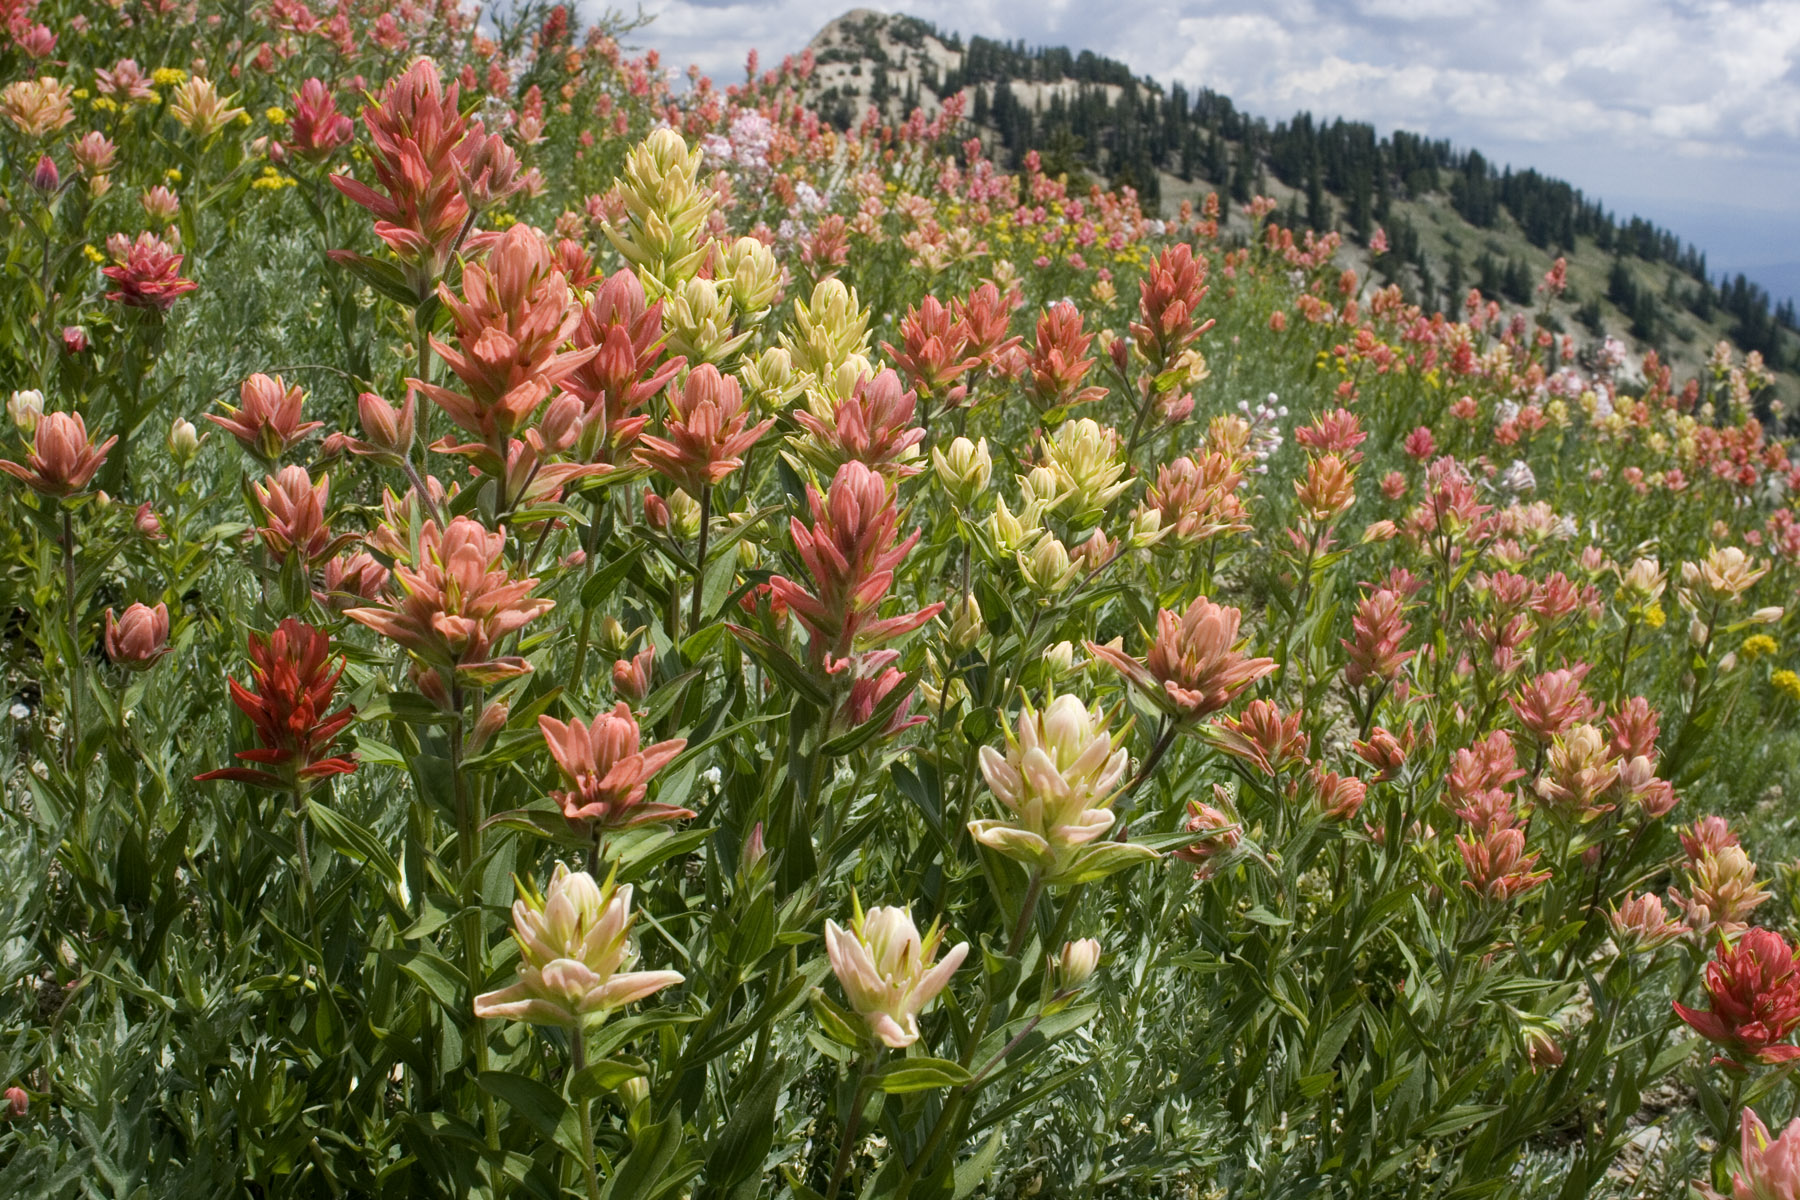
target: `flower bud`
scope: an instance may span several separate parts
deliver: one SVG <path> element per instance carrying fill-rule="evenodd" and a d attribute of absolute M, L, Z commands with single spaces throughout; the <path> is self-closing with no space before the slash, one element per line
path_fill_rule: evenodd
<path fill-rule="evenodd" d="M 31 175 L 31 186 L 41 193 L 48 194 L 56 191 L 60 183 L 60 176 L 54 161 L 47 155 L 41 155 Z"/>
<path fill-rule="evenodd" d="M 780 291 L 782 269 L 773 252 L 755 237 L 745 236 L 740 238 L 725 251 L 723 277 L 727 280 L 731 298 L 740 312 L 747 316 L 763 312 L 771 306 Z"/>
<path fill-rule="evenodd" d="M 1029 504 L 1022 515 L 1014 515 L 1002 498 L 997 502 L 995 511 L 989 521 L 989 532 L 997 551 L 1003 555 L 1021 552 L 1035 540 L 1042 531 L 1039 522 L 1039 513 Z"/>
<path fill-rule="evenodd" d="M 371 392 L 361 392 L 357 398 L 358 414 L 365 437 L 370 445 L 383 453 L 403 456 L 408 452 L 414 439 L 414 398 L 410 390 L 401 408 L 397 410 L 381 396 Z"/>
<path fill-rule="evenodd" d="M 15 1085 L 6 1089 L 4 1096 L 7 1106 L 7 1116 L 11 1119 L 21 1119 L 28 1115 L 29 1107 L 29 1096 L 23 1089 Z"/>
<path fill-rule="evenodd" d="M 966 653 L 976 645 L 986 632 L 986 626 L 980 606 L 973 594 L 967 594 L 956 608 L 955 615 L 949 629 L 948 639 L 951 646 L 958 654 Z"/>
<path fill-rule="evenodd" d="M 1050 678 L 1061 678 L 1071 673 L 1074 668 L 1074 647 L 1072 642 L 1066 640 L 1046 648 L 1043 652 L 1041 661 Z"/>
<path fill-rule="evenodd" d="M 629 637 L 623 626 L 616 617 L 609 615 L 601 619 L 598 637 L 600 646 L 608 652 L 615 655 L 622 654 L 629 642 Z"/>
<path fill-rule="evenodd" d="M 1099 942 L 1091 937 L 1066 942 L 1058 955 L 1048 958 L 1046 972 L 1052 991 L 1060 993 L 1072 992 L 1083 986 L 1097 969 L 1102 951 Z"/>
<path fill-rule="evenodd" d="M 172 421 L 168 442 L 169 450 L 178 467 L 184 467 L 192 463 L 197 456 L 200 446 L 200 440 L 195 425 L 183 418 L 177 417 Z"/>
<path fill-rule="evenodd" d="M 653 678 L 654 646 L 646 645 L 638 654 L 629 659 L 619 659 L 614 662 L 611 672 L 614 689 L 618 695 L 635 703 L 641 703 L 650 693 Z"/>
<path fill-rule="evenodd" d="M 103 643 L 108 659 L 115 664 L 135 670 L 146 669 L 171 650 L 168 644 L 169 617 L 166 605 L 159 602 L 154 608 L 134 602 L 120 619 L 110 607 L 106 612 Z"/>
<path fill-rule="evenodd" d="M 160 519 L 154 511 L 151 502 L 146 501 L 135 511 L 134 526 L 139 534 L 148 540 L 157 541 L 166 540 L 166 534 Z"/>
<path fill-rule="evenodd" d="M 746 875 L 754 873 L 766 858 L 766 850 L 763 824 L 759 821 L 753 827 L 744 844 L 740 858 L 740 870 Z"/>
<path fill-rule="evenodd" d="M 684 541 L 694 539 L 699 533 L 701 521 L 700 504 L 684 490 L 678 488 L 668 499 L 669 527 L 676 536 Z"/>
<path fill-rule="evenodd" d="M 510 713 L 509 705 L 500 699 L 489 703 L 483 708 L 474 725 L 467 750 L 470 755 L 479 754 L 499 731 L 504 728 Z"/>
<path fill-rule="evenodd" d="M 939 480 L 959 508 L 973 508 L 978 498 L 985 494 L 991 480 L 992 464 L 985 438 L 973 443 L 965 437 L 957 437 L 946 450 L 934 447 L 931 453 L 933 465 Z"/>
<path fill-rule="evenodd" d="M 1080 573 L 1079 565 L 1075 564 L 1063 543 L 1055 537 L 1047 537 L 1041 541 L 1031 553 L 1019 552 L 1017 558 L 1028 585 L 1045 596 L 1054 595 L 1066 589 Z"/>
<path fill-rule="evenodd" d="M 620 1084 L 617 1091 L 622 1104 L 629 1114 L 635 1112 L 649 1100 L 649 1086 L 647 1081 L 642 1075 L 634 1075 Z"/>
<path fill-rule="evenodd" d="M 1132 549 L 1146 549 L 1162 541 L 1169 531 L 1163 528 L 1161 512 L 1154 508 L 1147 507 L 1138 509 L 1133 515 L 1126 539 L 1126 545 Z"/>
<path fill-rule="evenodd" d="M 1784 614 L 1784 608 L 1780 606 L 1768 606 L 1759 609 L 1752 613 L 1749 619 L 1752 624 L 1773 624 L 1779 622 Z"/>
<path fill-rule="evenodd" d="M 33 435 L 44 412 L 44 397 L 40 391 L 33 389 L 12 392 L 7 404 L 8 414 L 16 427 L 27 439 Z"/>
<path fill-rule="evenodd" d="M 85 329 L 77 324 L 64 327 L 61 333 L 61 341 L 65 353 L 73 355 L 85 352 L 89 346 L 89 340 Z"/>
<path fill-rule="evenodd" d="M 647 525 L 660 532 L 668 532 L 671 522 L 671 515 L 667 503 L 654 492 L 646 491 L 643 500 L 644 517 Z"/>

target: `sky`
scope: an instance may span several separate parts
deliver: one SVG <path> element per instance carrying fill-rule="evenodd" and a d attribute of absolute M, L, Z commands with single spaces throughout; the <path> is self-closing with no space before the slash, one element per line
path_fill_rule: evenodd
<path fill-rule="evenodd" d="M 1280 120 L 1301 109 L 1450 139 L 1496 160 L 1562 177 L 1621 215 L 1642 214 L 1706 251 L 1712 272 L 1743 270 L 1781 297 L 1800 297 L 1800 0 L 1129 0 L 891 0 L 881 8 L 919 15 L 944 30 L 1096 51 L 1160 81 L 1213 88 L 1253 114 Z M 671 64 L 697 63 L 721 82 L 737 81 L 752 46 L 769 62 L 804 47 L 818 28 L 850 6 L 845 0 L 643 0 L 652 22 L 630 40 L 660 49 Z"/>

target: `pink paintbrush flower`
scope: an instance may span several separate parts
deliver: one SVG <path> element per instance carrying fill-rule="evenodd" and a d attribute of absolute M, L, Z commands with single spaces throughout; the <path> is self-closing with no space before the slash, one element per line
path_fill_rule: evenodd
<path fill-rule="evenodd" d="M 90 442 L 84 420 L 79 413 L 48 413 L 38 419 L 33 436 L 33 445 L 24 465 L 9 461 L 0 461 L 0 469 L 23 482 L 40 494 L 55 497 L 66 497 L 84 490 L 100 467 L 118 438 L 113 436 L 97 446 Z"/>
<path fill-rule="evenodd" d="M 872 649 L 920 628 L 944 608 L 937 602 L 917 611 L 880 618 L 877 610 L 893 585 L 893 571 L 920 537 L 917 531 L 897 543 L 898 513 L 887 481 L 864 465 L 854 461 L 839 468 L 825 497 L 809 486 L 808 501 L 814 521 L 810 530 L 796 517 L 789 523 L 796 550 L 811 576 L 811 588 L 779 575 L 769 579 L 772 592 L 809 630 L 811 655 L 817 665 L 847 656 L 854 649 Z"/>
<path fill-rule="evenodd" d="M 680 392 L 671 392 L 663 437 L 644 435 L 633 455 L 639 463 L 655 471 L 691 495 L 698 496 L 704 488 L 719 483 L 742 465 L 742 456 L 773 424 L 772 417 L 746 429 L 749 415 L 737 379 L 720 373 L 712 364 L 703 364 L 689 373 Z"/>
<path fill-rule="evenodd" d="M 628 705 L 621 700 L 610 713 L 601 713 L 588 723 L 577 720 L 566 724 L 548 716 L 539 717 L 540 729 L 568 787 L 554 794 L 569 821 L 590 822 L 600 830 L 621 830 L 650 822 L 690 819 L 696 814 L 686 808 L 643 801 L 651 778 L 686 748 L 686 739 L 674 739 L 642 747 L 640 728 Z"/>
<path fill-rule="evenodd" d="M 110 662 L 139 670 L 147 668 L 172 649 L 168 644 L 169 616 L 166 604 L 160 603 L 153 607 L 134 602 L 121 618 L 115 618 L 113 609 L 107 608 L 105 618 L 104 646 Z"/>
<path fill-rule="evenodd" d="M 505 567 L 506 533 L 488 530 L 472 517 L 458 516 L 440 531 L 436 521 L 424 521 L 417 533 L 418 555 L 414 561 L 393 567 L 394 594 L 381 605 L 348 609 L 344 615 L 401 644 L 424 669 L 418 681 L 441 707 L 452 708 L 453 685 L 491 683 L 530 672 L 530 664 L 517 656 L 495 657 L 501 641 L 554 607 L 553 599 L 531 597 L 536 578 L 514 578 Z"/>
<path fill-rule="evenodd" d="M 257 372 L 246 379 L 240 388 L 240 408 L 226 407 L 226 416 L 208 414 L 204 418 L 230 433 L 248 453 L 265 464 L 273 464 L 309 433 L 322 427 L 323 422 L 302 420 L 305 392 L 297 385 L 289 385 L 279 376 L 271 377 Z"/>

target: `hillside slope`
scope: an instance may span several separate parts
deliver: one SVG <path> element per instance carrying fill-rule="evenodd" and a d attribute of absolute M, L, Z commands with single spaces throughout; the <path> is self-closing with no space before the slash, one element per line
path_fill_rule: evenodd
<path fill-rule="evenodd" d="M 1009 167 L 1036 150 L 1051 173 L 1136 188 L 1147 204 L 1170 215 L 1216 191 L 1233 227 L 1248 232 L 1240 207 L 1254 195 L 1272 196 L 1280 206 L 1274 219 L 1289 227 L 1343 232 L 1343 263 L 1401 286 L 1412 301 L 1455 312 L 1472 286 L 1502 302 L 1543 310 L 1540 320 L 1553 328 L 1621 339 L 1638 353 L 1656 347 L 1682 378 L 1701 373 L 1719 340 L 1762 355 L 1777 377 L 1757 405 L 1765 416 L 1794 411 L 1800 395 L 1800 333 L 1792 304 L 1772 306 L 1766 292 L 1744 278 L 1714 279 L 1702 251 L 1640 218 L 1620 219 L 1570 185 L 1532 171 L 1497 168 L 1477 152 L 1399 130 L 1382 137 L 1369 125 L 1302 115 L 1275 124 L 1239 111 L 1228 97 L 1136 77 L 1126 65 L 1083 50 L 1039 49 L 942 32 L 920 19 L 857 8 L 831 21 L 815 37 L 811 101 L 840 128 L 861 119 L 872 105 L 893 120 L 917 108 L 934 117 L 949 97 L 960 93 L 969 122 Z M 1557 257 L 1567 258 L 1568 291 L 1546 306 L 1537 286 Z M 1384 255 L 1371 252 L 1378 229 L 1390 247 Z"/>

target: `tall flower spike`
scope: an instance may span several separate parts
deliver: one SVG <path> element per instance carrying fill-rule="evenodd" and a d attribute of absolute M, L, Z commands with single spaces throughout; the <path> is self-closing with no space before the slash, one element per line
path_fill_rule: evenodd
<path fill-rule="evenodd" d="M 1196 310 L 1208 291 L 1204 282 L 1206 263 L 1204 258 L 1195 258 L 1190 244 L 1179 243 L 1166 247 L 1140 282 L 1139 320 L 1130 324 L 1130 332 L 1140 352 L 1160 369 L 1214 324 L 1210 319 L 1203 326 L 1195 322 Z"/>
<path fill-rule="evenodd" d="M 521 657 L 493 657 L 501 640 L 554 607 L 554 600 L 529 596 L 538 581 L 534 578 L 514 579 L 504 564 L 506 533 L 488 530 L 471 517 L 458 516 L 440 531 L 435 521 L 424 521 L 417 534 L 418 556 L 409 564 L 396 563 L 392 574 L 396 593 L 380 607 L 351 608 L 344 615 L 401 644 L 424 668 L 418 682 L 434 702 L 447 709 L 452 707 L 453 686 L 463 683 L 486 684 L 528 673 L 532 666 Z"/>
<path fill-rule="evenodd" d="M 1085 357 L 1094 335 L 1083 331 L 1082 315 L 1073 303 L 1061 302 L 1049 306 L 1038 318 L 1035 346 L 1027 361 L 1030 379 L 1026 389 L 1040 412 L 1056 412 L 1100 399 L 1106 394 L 1104 388 L 1083 385 L 1094 362 L 1093 357 Z"/>
<path fill-rule="evenodd" d="M 1734 946 L 1721 938 L 1713 961 L 1706 968 L 1705 985 L 1710 1003 L 1710 1010 L 1694 1010 L 1677 1001 L 1672 1006 L 1679 1017 L 1703 1037 L 1726 1050 L 1733 1060 L 1775 1065 L 1800 1058 L 1800 1048 L 1787 1041 L 1800 1025 L 1800 971 L 1797 967 L 1795 950 L 1778 932 L 1758 927 L 1745 931 Z"/>
<path fill-rule="evenodd" d="M 957 384 L 963 375 L 983 363 L 980 357 L 966 355 L 970 330 L 965 322 L 954 318 L 950 309 L 929 294 L 902 318 L 900 325 L 902 347 L 897 350 L 891 343 L 883 343 L 883 349 L 918 392 L 949 407 L 959 403 L 965 390 Z"/>
<path fill-rule="evenodd" d="M 527 424 L 543 402 L 580 366 L 595 355 L 595 348 L 559 351 L 581 320 L 581 312 L 543 237 L 528 225 L 513 225 L 491 244 L 485 262 L 466 266 L 462 279 L 462 298 L 441 284 L 438 295 L 452 315 L 457 350 L 433 338 L 432 347 L 462 382 L 463 391 L 409 379 L 408 384 L 439 405 L 459 427 L 481 440 L 481 447 L 443 447 L 453 452 L 474 453 L 482 470 L 497 473 L 501 468 L 492 458 L 504 459 L 505 440 Z"/>
<path fill-rule="evenodd" d="M 849 462 L 838 470 L 825 497 L 809 486 L 808 501 L 814 521 L 810 529 L 795 517 L 789 523 L 796 550 L 811 576 L 811 589 L 777 574 L 769 580 L 771 589 L 810 632 L 810 651 L 816 664 L 825 665 L 858 649 L 875 648 L 920 628 L 944 608 L 937 602 L 917 611 L 880 618 L 877 610 L 893 585 L 893 572 L 919 538 L 917 530 L 897 544 L 898 513 L 888 483 L 862 463 Z"/>
<path fill-rule="evenodd" d="M 539 717 L 539 727 L 567 785 L 567 790 L 554 793 L 568 821 L 588 823 L 600 830 L 621 830 L 648 823 L 692 818 L 697 814 L 680 806 L 644 802 L 649 780 L 685 748 L 687 740 L 678 738 L 642 747 L 640 728 L 628 705 L 621 700 L 610 713 L 599 713 L 589 724 L 578 720 L 566 724 L 548 716 Z"/>
<path fill-rule="evenodd" d="M 649 418 L 638 411 L 686 365 L 683 357 L 665 357 L 661 300 L 647 304 L 643 286 L 634 272 L 625 267 L 600 283 L 586 303 L 572 337 L 576 347 L 597 351 L 591 359 L 578 364 L 562 385 L 586 404 L 588 417 L 579 451 L 585 461 L 617 464 L 629 459 L 629 452 Z"/>
<path fill-rule="evenodd" d="M 469 213 L 456 168 L 456 153 L 469 128 L 458 107 L 458 87 L 444 88 L 436 64 L 421 57 L 388 84 L 362 114 L 369 136 L 369 160 L 380 190 L 344 174 L 330 176 L 333 183 L 343 194 L 375 216 L 375 232 L 400 260 L 403 274 L 421 303 L 442 275 Z M 360 256 L 334 251 L 335 258 L 354 261 Z"/>
<path fill-rule="evenodd" d="M 800 443 L 801 454 L 824 472 L 832 473 L 849 460 L 860 462 L 878 472 L 898 479 L 922 472 L 918 448 L 926 433 L 916 422 L 916 396 L 902 389 L 899 378 L 892 369 L 884 369 L 872 378 L 860 379 L 850 397 L 838 405 L 829 420 L 800 409 L 792 417 L 808 434 Z"/>
<path fill-rule="evenodd" d="M 1084 643 L 1091 655 L 1112 667 L 1158 707 L 1186 725 L 1228 705 L 1241 691 L 1276 668 L 1273 658 L 1248 658 L 1237 635 L 1242 613 L 1234 607 L 1215 605 L 1205 597 L 1197 597 L 1182 614 L 1160 609 L 1157 619 L 1157 632 L 1144 662 L 1131 657 L 1116 649 L 1089 641 Z"/>
<path fill-rule="evenodd" d="M 257 766 L 224 768 L 198 775 L 195 780 L 230 779 L 265 788 L 284 789 L 322 777 L 353 772 L 357 765 L 351 756 L 335 754 L 333 744 L 355 716 L 350 705 L 329 713 L 344 660 L 332 661 L 330 639 L 324 632 L 289 617 L 267 636 L 251 632 L 248 642 L 252 679 L 248 688 L 234 679 L 228 681 L 233 703 L 251 720 L 260 746 L 237 754 L 238 758 Z"/>
<path fill-rule="evenodd" d="M 1156 856 L 1153 850 L 1128 843 L 1100 841 L 1115 822 L 1111 804 L 1128 771 L 1129 757 L 1120 737 L 1109 733 L 1107 713 L 1090 709 L 1074 696 L 1064 693 L 1039 712 L 1026 703 L 1015 733 L 1007 729 L 1005 753 L 982 746 L 979 765 L 990 789 L 1009 811 L 1010 819 L 970 821 L 969 831 L 979 842 L 1040 872 L 1046 885 L 1084 883 Z"/>
<path fill-rule="evenodd" d="M 675 971 L 626 971 L 637 955 L 630 938 L 634 917 L 631 910 L 632 886 L 599 885 L 587 872 L 571 872 L 559 862 L 544 897 L 527 893 L 513 903 L 514 935 L 521 952 L 516 984 L 478 996 L 473 1004 L 476 1016 L 489 1019 L 509 1019 L 568 1029 L 602 1023 L 613 1011 L 685 980 Z"/>
<path fill-rule="evenodd" d="M 39 418 L 34 432 L 33 445 L 24 465 L 9 461 L 0 461 L 0 469 L 23 482 L 40 494 L 55 497 L 66 497 L 84 490 L 102 464 L 118 439 L 115 435 L 97 446 L 90 442 L 84 420 L 79 413 L 49 413 Z"/>
<path fill-rule="evenodd" d="M 906 906 L 874 907 L 865 914 L 857 905 L 848 931 L 827 919 L 825 936 L 828 958 L 852 1009 L 867 1023 L 870 1033 L 888 1048 L 904 1049 L 922 1036 L 917 1017 L 946 986 L 969 952 L 968 942 L 958 944 L 936 961 L 944 936 L 936 923 L 921 936 Z"/>
<path fill-rule="evenodd" d="M 338 112 L 334 96 L 320 79 L 308 78 L 293 98 L 294 111 L 288 126 L 289 134 L 284 143 L 289 151 L 308 162 L 323 162 L 354 137 L 354 127 L 350 118 Z"/>
<path fill-rule="evenodd" d="M 670 412 L 663 425 L 667 437 L 643 436 L 634 456 L 639 463 L 655 471 L 695 497 L 705 488 L 719 483 L 742 465 L 742 457 L 774 423 L 772 417 L 746 429 L 748 415 L 738 381 L 705 363 L 690 372 L 680 392 L 669 395 Z"/>

